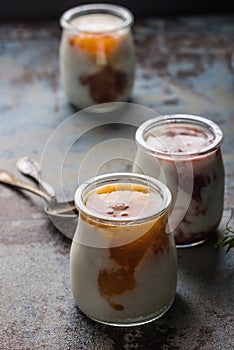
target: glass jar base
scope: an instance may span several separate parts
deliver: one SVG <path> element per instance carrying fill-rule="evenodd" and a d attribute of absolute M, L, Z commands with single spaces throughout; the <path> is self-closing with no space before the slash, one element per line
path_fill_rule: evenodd
<path fill-rule="evenodd" d="M 160 312 L 154 313 L 151 314 L 146 317 L 140 317 L 132 319 L 127 319 L 124 321 L 118 320 L 120 321 L 106 321 L 100 320 L 96 318 L 86 315 L 86 316 L 95 321 L 99 323 L 111 326 L 122 327 L 127 327 L 138 326 L 146 324 L 154 321 L 160 318 L 170 309 L 173 304 L 174 300 L 174 296 L 169 305 L 160 310 Z"/>
<path fill-rule="evenodd" d="M 188 248 L 195 247 L 204 243 L 208 241 L 208 237 L 207 239 L 203 239 L 203 240 L 192 243 L 178 244 L 176 244 L 176 248 Z"/>

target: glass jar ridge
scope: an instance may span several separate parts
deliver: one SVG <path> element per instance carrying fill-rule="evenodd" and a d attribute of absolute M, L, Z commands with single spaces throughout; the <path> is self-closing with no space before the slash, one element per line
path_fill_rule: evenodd
<path fill-rule="evenodd" d="M 170 152 L 170 156 L 175 156 L 182 157 L 186 154 L 190 156 L 202 155 L 212 151 L 220 147 L 223 141 L 223 133 L 220 127 L 214 122 L 204 117 L 199 116 L 195 115 L 185 114 L 173 114 L 169 115 L 165 115 L 154 118 L 149 120 L 144 123 L 137 129 L 135 137 L 137 144 L 144 148 L 148 152 L 155 154 L 165 154 L 165 152 L 160 151 L 147 145 L 145 138 L 147 134 L 152 130 L 160 126 L 172 124 L 177 125 L 181 123 L 185 123 L 189 126 L 196 126 L 201 127 L 206 129 L 214 135 L 213 141 L 206 147 L 201 148 L 199 151 L 173 152 Z"/>
<path fill-rule="evenodd" d="M 134 20 L 132 13 L 128 9 L 121 6 L 110 4 L 103 4 L 92 4 L 82 5 L 72 8 L 68 10 L 61 16 L 60 21 L 60 25 L 64 28 L 73 31 L 79 31 L 83 32 L 88 33 L 92 32 L 92 30 L 84 30 L 80 29 L 76 26 L 71 23 L 71 20 L 79 16 L 87 14 L 92 14 L 97 12 L 102 13 L 112 14 L 115 16 L 117 16 L 123 20 L 123 22 L 117 25 L 111 30 L 105 30 L 105 33 L 110 33 L 114 31 L 121 30 L 128 27 L 132 26 Z M 102 33 L 102 31 L 95 31 L 96 35 Z"/>

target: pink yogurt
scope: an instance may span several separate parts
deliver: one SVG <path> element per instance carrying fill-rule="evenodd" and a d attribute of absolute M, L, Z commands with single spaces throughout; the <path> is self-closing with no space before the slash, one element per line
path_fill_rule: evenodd
<path fill-rule="evenodd" d="M 140 126 L 136 133 L 136 140 L 138 148 L 133 169 L 134 172 L 144 173 L 159 179 L 165 183 L 172 192 L 173 202 L 170 219 L 170 223 L 168 229 L 173 230 L 177 247 L 183 247 L 196 245 L 204 242 L 214 234 L 220 222 L 223 210 L 224 188 L 224 169 L 221 152 L 221 146 L 223 139 L 223 134 L 219 126 L 213 122 L 205 118 L 191 115 L 168 115 L 149 120 Z"/>

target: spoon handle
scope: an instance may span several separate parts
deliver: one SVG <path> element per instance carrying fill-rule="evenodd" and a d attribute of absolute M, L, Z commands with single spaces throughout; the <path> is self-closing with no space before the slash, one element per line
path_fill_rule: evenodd
<path fill-rule="evenodd" d="M 52 187 L 52 186 L 47 183 L 43 180 L 41 179 L 40 174 L 40 166 L 38 162 L 32 158 L 27 156 L 19 159 L 16 164 L 18 170 L 24 175 L 29 176 L 35 180 L 49 196 L 55 199 L 55 191 Z"/>
<path fill-rule="evenodd" d="M 51 197 L 45 193 L 36 188 L 25 183 L 20 180 L 12 174 L 4 170 L 0 170 L 0 182 L 8 185 L 14 187 L 21 189 L 26 190 L 39 196 L 46 200 L 49 204 L 51 201 Z"/>

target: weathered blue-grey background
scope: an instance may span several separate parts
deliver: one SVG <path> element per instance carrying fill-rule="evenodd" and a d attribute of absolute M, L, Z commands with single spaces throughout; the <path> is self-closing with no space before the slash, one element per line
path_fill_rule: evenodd
<path fill-rule="evenodd" d="M 223 249 L 215 250 L 214 245 L 217 238 L 199 247 L 178 251 L 179 270 L 177 295 L 173 307 L 163 318 L 146 326 L 131 328 L 114 328 L 94 323 L 81 314 L 74 304 L 70 289 L 69 266 L 70 241 L 55 229 L 44 213 L 42 203 L 31 195 L 0 186 L 0 349 L 75 349 L 93 350 L 132 349 L 154 349 L 233 350 L 233 297 L 234 293 L 233 278 L 234 261 L 233 250 L 227 254 Z M 144 19 L 134 25 L 137 59 L 137 70 L 132 102 L 155 109 L 161 114 L 183 112 L 204 115 L 215 121 L 223 128 L 225 139 L 223 150 L 226 172 L 225 207 L 222 229 L 230 214 L 230 209 L 234 207 L 234 135 L 234 78 L 231 66 L 231 58 L 234 51 L 234 16 L 210 16 Z M 16 23 L 0 24 L 0 168 L 8 169 L 16 174 L 15 163 L 20 156 L 30 155 L 40 161 L 44 148 L 52 132 L 75 111 L 69 104 L 62 89 L 59 77 L 58 53 L 60 33 L 57 22 L 31 24 Z M 101 140 L 105 133 L 114 131 L 100 129 L 95 133 L 87 136 L 81 148 L 75 147 L 68 155 L 64 167 L 64 186 L 70 196 L 76 186 L 79 156 L 86 152 L 85 147 L 95 139 Z M 50 144 L 51 158 L 44 163 L 43 176 L 57 186 L 56 162 L 75 130 L 73 128 Z M 118 129 L 117 134 L 126 138 L 124 130 Z M 128 151 L 134 156 L 134 147 Z M 120 164 L 127 169 L 129 164 Z"/>

